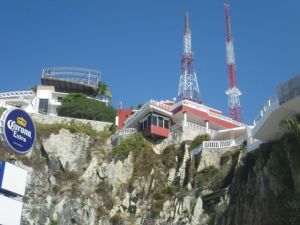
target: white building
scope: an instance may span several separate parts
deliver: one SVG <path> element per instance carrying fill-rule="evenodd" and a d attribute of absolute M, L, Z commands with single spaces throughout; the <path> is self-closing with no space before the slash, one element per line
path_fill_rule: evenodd
<path fill-rule="evenodd" d="M 43 69 L 41 79 L 43 85 L 38 85 L 36 91 L 17 91 L 0 93 L 0 106 L 5 108 L 16 107 L 22 108 L 29 113 L 39 113 L 51 115 L 57 115 L 57 107 L 61 105 L 62 99 L 70 93 L 82 93 L 91 96 L 97 96 L 98 83 L 100 79 L 100 72 L 90 69 L 70 67 L 60 67 L 58 68 L 51 68 Z M 99 97 L 88 97 L 103 102 L 108 106 L 109 99 L 101 96 Z"/>

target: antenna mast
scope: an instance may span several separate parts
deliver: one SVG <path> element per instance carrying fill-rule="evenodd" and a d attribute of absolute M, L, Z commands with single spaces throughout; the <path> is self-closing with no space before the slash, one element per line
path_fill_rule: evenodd
<path fill-rule="evenodd" d="M 235 67 L 234 48 L 231 33 L 230 19 L 229 16 L 229 5 L 225 4 L 224 3 L 225 8 L 226 22 L 226 45 L 227 61 L 229 76 L 229 89 L 225 92 L 228 97 L 228 101 L 229 115 L 231 118 L 237 121 L 242 122 L 242 118 L 240 102 L 239 96 L 242 94 L 240 90 L 237 87 L 236 79 L 235 74 Z"/>
<path fill-rule="evenodd" d="M 179 85 L 178 92 L 178 100 L 181 100 L 186 99 L 191 100 L 195 102 L 201 103 L 199 89 L 196 74 L 194 68 L 194 60 L 192 50 L 191 32 L 189 26 L 189 20 L 188 13 L 186 13 L 185 18 L 184 40 L 183 51 L 183 56 L 181 62 L 181 72 Z"/>

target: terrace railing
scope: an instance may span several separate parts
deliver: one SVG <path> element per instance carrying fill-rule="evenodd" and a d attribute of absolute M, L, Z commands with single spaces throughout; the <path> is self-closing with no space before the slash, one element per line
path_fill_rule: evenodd
<path fill-rule="evenodd" d="M 100 79 L 100 72 L 96 70 L 84 68 L 70 67 L 55 67 L 51 68 L 46 68 L 42 70 L 42 79 L 45 78 L 56 79 L 63 80 L 80 83 L 88 85 L 93 87 L 96 88 L 98 87 L 98 83 Z"/>
<path fill-rule="evenodd" d="M 253 122 L 254 127 L 255 126 L 262 120 L 264 116 L 272 111 L 279 106 L 279 102 L 276 94 L 272 96 L 264 103 L 264 104 L 261 108 L 261 109 L 255 118 Z"/>
<path fill-rule="evenodd" d="M 14 92 L 6 92 L 0 93 L 0 99 L 9 98 L 17 98 L 22 97 L 33 96 L 34 94 L 34 92 L 32 91 L 16 91 Z"/>
<path fill-rule="evenodd" d="M 215 150 L 229 148 L 240 146 L 243 142 L 243 139 L 239 138 L 241 139 L 232 139 L 216 141 L 203 141 L 203 143 L 194 149 L 190 151 L 190 155 L 196 155 L 200 153 L 203 149 L 217 149 Z"/>

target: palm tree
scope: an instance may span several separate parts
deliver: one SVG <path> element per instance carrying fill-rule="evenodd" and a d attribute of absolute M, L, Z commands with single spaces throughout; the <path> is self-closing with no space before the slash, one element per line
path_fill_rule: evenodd
<path fill-rule="evenodd" d="M 299 117 L 295 117 L 297 118 L 289 118 L 283 119 L 280 123 L 280 127 L 287 131 L 287 133 L 292 135 L 299 139 L 300 139 L 300 122 Z"/>
<path fill-rule="evenodd" d="M 106 96 L 110 100 L 112 99 L 112 95 L 110 91 L 109 86 L 105 84 L 100 81 L 98 83 L 97 95 L 100 96 Z"/>

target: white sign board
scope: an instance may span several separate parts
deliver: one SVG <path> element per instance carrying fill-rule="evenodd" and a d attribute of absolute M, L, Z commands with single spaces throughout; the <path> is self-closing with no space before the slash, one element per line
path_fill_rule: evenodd
<path fill-rule="evenodd" d="M 21 220 L 22 210 L 23 203 L 14 199 L 12 199 L 2 195 L 0 195 L 0 224 L 3 225 L 20 225 Z"/>
<path fill-rule="evenodd" d="M 12 164 L 7 162 L 3 162 L 0 166 L 0 191 L 7 191 L 14 194 L 21 196 L 24 196 L 25 192 L 26 183 L 27 175 L 27 171 Z"/>

